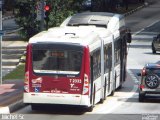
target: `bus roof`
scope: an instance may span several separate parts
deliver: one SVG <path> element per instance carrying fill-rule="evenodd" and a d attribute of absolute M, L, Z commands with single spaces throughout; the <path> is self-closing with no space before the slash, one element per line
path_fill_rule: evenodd
<path fill-rule="evenodd" d="M 55 28 L 51 28 L 47 31 L 44 31 L 39 33 L 31 38 L 30 37 L 29 43 L 39 43 L 46 42 L 44 43 L 49 42 L 58 42 L 71 43 L 75 43 L 83 45 L 87 45 L 91 44 L 96 40 L 100 39 L 98 35 L 99 34 L 97 34 L 92 30 L 91 27 L 53 27 Z M 92 27 L 93 28 L 94 30 L 94 27 Z"/>
<path fill-rule="evenodd" d="M 91 25 L 95 25 L 97 27 L 103 27 L 109 29 L 111 30 L 109 31 L 115 31 L 111 29 L 118 29 L 123 26 L 125 25 L 124 18 L 124 16 L 120 14 L 111 13 L 107 12 L 84 12 L 82 13 L 78 13 L 74 15 L 67 18 L 61 25 L 62 26 L 76 26 L 87 25 L 87 26 Z"/>

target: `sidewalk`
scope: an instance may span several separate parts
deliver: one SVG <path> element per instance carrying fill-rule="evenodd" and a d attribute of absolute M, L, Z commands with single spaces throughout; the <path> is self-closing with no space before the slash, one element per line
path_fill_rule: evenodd
<path fill-rule="evenodd" d="M 23 94 L 22 96 L 23 90 L 23 80 L 5 80 L 1 86 L 0 84 L 0 114 L 8 114 L 18 109 L 19 108 L 23 107 L 24 105 L 22 101 Z"/>
<path fill-rule="evenodd" d="M 23 81 L 25 80 L 20 79 L 22 80 L 7 80 L 3 81 L 3 83 L 4 84 L 0 85 L 0 114 L 9 114 L 25 106 L 23 103 L 22 99 L 23 97 Z M 9 47 L 9 48 L 13 47 L 17 48 L 20 47 L 24 47 L 29 43 L 25 41 L 23 41 L 16 36 L 18 35 L 14 33 L 10 33 L 12 34 L 9 34 L 7 38 L 5 36 L 5 40 L 3 39 L 1 43 L 2 47 L 3 50 L 5 47 Z M 9 16 L 4 18 L 7 19 L 12 18 Z M 3 75 L 7 74 L 8 73 L 3 73 Z M 18 42 L 17 40 L 18 38 Z"/>
<path fill-rule="evenodd" d="M 11 112 L 15 111 L 20 108 L 25 106 L 22 101 L 23 94 L 22 96 L 23 90 L 23 80 L 5 80 L 1 86 L 0 84 L 0 114 L 9 113 L 13 113 Z M 28 43 L 23 41 L 19 41 L 13 40 L 15 41 L 4 41 L 2 42 L 2 46 L 15 46 L 13 47 L 24 45 L 24 46 Z M 134 10 L 130 11 L 124 15 L 126 15 L 126 16 L 131 14 L 137 10 L 142 9 L 140 8 L 147 6 L 145 5 L 139 7 Z M 153 1 L 158 1 L 156 0 L 155 0 Z"/>
<path fill-rule="evenodd" d="M 22 96 L 23 90 L 23 81 L 25 80 L 20 79 L 22 80 L 4 80 L 2 84 L 1 86 L 0 84 L 0 114 L 8 114 L 14 112 L 16 110 L 25 106 L 22 101 L 23 95 Z M 2 41 L 2 50 L 5 47 L 14 47 L 18 48 L 16 47 L 26 46 L 27 44 L 27 42 L 23 41 Z M 2 74 L 6 74 L 8 73 L 4 73 Z"/>

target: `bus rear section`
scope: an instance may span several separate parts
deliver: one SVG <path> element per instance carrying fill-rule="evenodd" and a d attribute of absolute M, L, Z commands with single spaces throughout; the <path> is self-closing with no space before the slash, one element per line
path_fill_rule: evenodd
<path fill-rule="evenodd" d="M 89 55 L 89 50 L 85 47 L 78 44 L 58 43 L 29 43 L 27 47 L 26 64 L 25 72 L 24 91 L 24 103 L 27 103 L 32 105 L 43 104 L 53 104 L 72 105 L 89 106 L 90 104 L 88 99 L 89 97 L 89 75 L 90 77 L 89 68 L 90 68 L 88 53 Z"/>

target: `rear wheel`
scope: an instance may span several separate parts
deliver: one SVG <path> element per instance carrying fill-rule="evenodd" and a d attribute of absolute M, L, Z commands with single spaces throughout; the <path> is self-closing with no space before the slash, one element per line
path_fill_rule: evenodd
<path fill-rule="evenodd" d="M 120 84 L 120 86 L 116 89 L 118 90 L 122 89 L 122 84 Z"/>
<path fill-rule="evenodd" d="M 159 77 L 155 74 L 150 74 L 146 76 L 145 81 L 146 86 L 151 89 L 154 89 L 158 87 L 160 83 L 159 82 Z"/>
<path fill-rule="evenodd" d="M 35 104 L 31 104 L 31 109 L 34 110 L 39 110 L 40 109 L 39 105 Z"/>
<path fill-rule="evenodd" d="M 115 80 L 113 85 L 113 89 L 111 93 L 111 96 L 114 96 L 115 91 L 116 87 L 116 73 L 115 75 L 115 79 L 113 80 Z"/>
<path fill-rule="evenodd" d="M 91 102 L 92 105 L 91 106 L 87 108 L 88 113 L 89 112 L 92 112 L 95 105 L 95 85 L 94 88 L 92 95 L 92 101 L 91 99 L 92 103 Z"/>
<path fill-rule="evenodd" d="M 93 105 L 87 108 L 88 113 L 89 112 L 92 112 L 94 107 Z"/>
<path fill-rule="evenodd" d="M 108 79 L 108 87 L 107 91 L 109 94 L 110 90 L 110 79 Z"/>
<path fill-rule="evenodd" d="M 152 53 L 155 54 L 156 52 L 154 45 L 152 43 Z"/>
<path fill-rule="evenodd" d="M 139 102 L 144 102 L 145 97 L 145 93 L 143 93 L 139 92 Z"/>
<path fill-rule="evenodd" d="M 105 79 L 105 83 L 104 92 L 104 100 L 106 100 L 106 93 L 107 87 L 106 89 L 107 83 L 106 84 L 107 81 Z"/>
<path fill-rule="evenodd" d="M 100 103 L 101 103 L 105 102 L 103 101 L 106 100 L 106 86 L 107 84 L 105 79 L 104 91 L 103 98 L 101 98 Z"/>
<path fill-rule="evenodd" d="M 113 89 L 110 95 L 113 96 L 114 96 L 115 90 L 116 89 Z"/>
<path fill-rule="evenodd" d="M 111 96 L 114 96 L 115 90 L 115 84 L 113 84 L 113 89 L 111 93 Z"/>

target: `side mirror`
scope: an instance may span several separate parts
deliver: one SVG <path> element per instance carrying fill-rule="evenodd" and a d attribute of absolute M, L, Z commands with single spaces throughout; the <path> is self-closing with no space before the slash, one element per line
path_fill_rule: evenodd
<path fill-rule="evenodd" d="M 132 38 L 132 36 L 130 32 L 129 32 L 127 33 L 126 34 L 125 38 L 129 44 L 130 42 L 131 44 Z"/>
<path fill-rule="evenodd" d="M 126 43 L 131 43 L 132 39 L 131 31 L 130 28 L 126 27 L 125 38 L 125 40 L 128 42 Z"/>
<path fill-rule="evenodd" d="M 141 73 L 137 73 L 137 76 L 141 76 Z"/>

